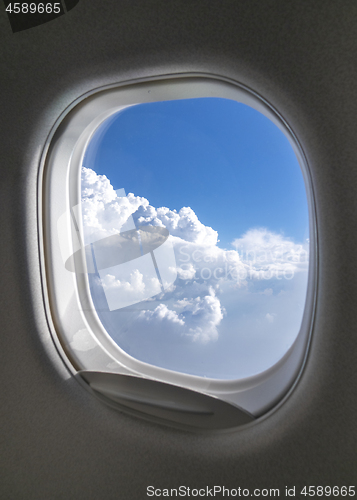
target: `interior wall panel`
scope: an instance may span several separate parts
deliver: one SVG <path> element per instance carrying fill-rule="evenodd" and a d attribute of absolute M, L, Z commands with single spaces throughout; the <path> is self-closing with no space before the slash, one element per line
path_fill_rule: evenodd
<path fill-rule="evenodd" d="M 356 453 L 357 376 L 356 371 L 357 277 L 356 254 L 357 130 L 356 118 L 357 98 L 357 5 L 349 1 L 218 1 L 111 0 L 81 0 L 76 7 L 56 20 L 13 34 L 4 9 L 0 13 L 0 307 L 0 371 L 1 375 L 0 436 L 0 497 L 6 499 L 145 499 L 147 485 L 170 489 L 182 485 L 200 488 L 217 484 L 232 488 L 280 488 L 309 485 L 353 485 L 357 482 Z M 52 342 L 42 298 L 37 233 L 37 175 L 42 153 L 51 130 L 61 113 L 83 94 L 101 86 L 151 76 L 184 72 L 201 72 L 223 75 L 246 85 L 263 95 L 290 123 L 304 149 L 311 170 L 316 200 L 319 253 L 317 306 L 311 346 L 304 373 L 288 400 L 277 410 L 245 428 L 222 434 L 204 435 L 175 430 L 117 412 L 92 397 L 68 373 Z"/>

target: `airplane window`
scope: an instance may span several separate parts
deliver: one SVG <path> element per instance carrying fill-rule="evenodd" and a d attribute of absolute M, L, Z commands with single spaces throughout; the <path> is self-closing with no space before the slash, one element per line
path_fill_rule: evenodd
<path fill-rule="evenodd" d="M 306 296 L 308 269 L 308 210 L 303 177 L 295 154 L 286 137 L 268 118 L 249 106 L 232 100 L 215 98 L 201 98 L 141 104 L 124 109 L 110 118 L 97 130 L 87 148 L 81 168 L 81 211 L 87 264 L 92 269 L 88 276 L 92 299 L 101 322 L 114 341 L 131 356 L 152 365 L 195 375 L 220 379 L 236 379 L 262 372 L 277 362 L 293 343 L 300 329 Z"/>
<path fill-rule="evenodd" d="M 308 166 L 293 131 L 268 103 L 237 83 L 193 75 L 130 84 L 98 90 L 81 99 L 57 121 L 39 177 L 40 193 L 44 291 L 55 344 L 72 373 L 101 399 L 134 414 L 195 428 L 226 428 L 250 422 L 283 400 L 302 371 L 310 337 L 314 311 L 316 284 L 316 246 L 314 204 Z"/>

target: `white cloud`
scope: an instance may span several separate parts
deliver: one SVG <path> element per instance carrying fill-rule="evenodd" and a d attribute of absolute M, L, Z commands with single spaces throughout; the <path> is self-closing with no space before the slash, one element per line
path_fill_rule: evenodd
<path fill-rule="evenodd" d="M 151 332 L 160 332 L 164 335 L 175 335 L 197 343 L 207 343 L 218 339 L 219 331 L 225 312 L 224 303 L 227 310 L 227 316 L 237 314 L 236 289 L 241 286 L 259 293 L 262 300 L 268 300 L 282 292 L 282 283 L 290 283 L 296 272 L 307 271 L 308 265 L 306 248 L 281 235 L 264 228 L 251 229 L 231 243 L 235 249 L 229 250 L 218 248 L 218 232 L 201 223 L 191 207 L 183 207 L 178 212 L 165 207 L 153 208 L 147 199 L 130 193 L 126 197 L 117 195 L 107 178 L 83 167 L 82 172 L 82 212 L 86 243 L 118 233 L 131 217 L 136 227 L 148 225 L 167 227 L 175 254 L 178 279 L 163 293 L 153 270 L 132 269 L 129 264 L 124 273 L 122 266 L 117 274 L 109 269 L 101 271 L 102 284 L 111 301 L 110 310 L 147 300 L 156 295 L 159 302 L 153 309 L 143 310 L 132 318 L 134 324 L 129 327 L 139 332 L 142 326 L 148 336 Z M 276 314 L 264 311 L 266 323 L 277 322 Z M 264 280 L 271 280 L 268 287 L 263 287 Z M 279 290 L 274 287 L 273 282 L 279 285 Z"/>
<path fill-rule="evenodd" d="M 193 210 L 189 207 L 184 207 L 180 209 L 178 213 L 176 211 L 172 211 L 165 207 L 157 208 L 157 217 L 161 222 L 169 231 L 172 236 L 178 237 L 185 241 L 203 245 L 204 246 L 216 246 L 218 238 L 218 233 L 210 227 L 204 225 L 199 221 L 197 216 Z"/>
<path fill-rule="evenodd" d="M 82 187 L 82 198 L 81 202 L 82 214 L 85 242 L 89 243 L 118 233 L 134 212 L 140 207 L 146 207 L 150 203 L 144 198 L 138 197 L 130 193 L 126 196 L 118 196 L 116 192 L 105 175 L 98 175 L 92 170 L 88 168 L 82 167 L 82 173 L 81 177 Z"/>
<path fill-rule="evenodd" d="M 141 311 L 139 315 L 139 319 L 142 319 L 148 322 L 160 323 L 164 322 L 168 324 L 175 325 L 184 326 L 184 321 L 179 318 L 178 314 L 174 311 L 170 310 L 165 304 L 159 304 L 153 311 L 147 310 Z"/>
<path fill-rule="evenodd" d="M 172 236 L 176 236 L 187 242 L 192 242 L 206 246 L 215 246 L 218 238 L 218 233 L 210 227 L 203 225 L 190 207 L 182 207 L 179 212 L 165 207 L 155 208 L 151 206 L 146 198 L 137 196 L 131 193 L 124 197 L 118 196 L 106 175 L 99 175 L 89 168 L 82 167 L 81 173 L 82 193 L 82 214 L 85 233 L 88 241 L 94 233 L 98 239 L 117 233 L 133 214 L 136 227 L 148 225 L 166 227 Z"/>
<path fill-rule="evenodd" d="M 181 266 L 183 267 L 178 267 L 177 270 L 179 278 L 183 279 L 184 280 L 191 280 L 195 277 L 196 271 L 196 270 L 192 263 L 190 263 L 186 265 Z"/>
<path fill-rule="evenodd" d="M 265 317 L 266 319 L 269 323 L 273 323 L 277 315 L 274 313 L 267 313 Z"/>
<path fill-rule="evenodd" d="M 248 230 L 241 238 L 235 239 L 232 243 L 241 256 L 242 260 L 249 268 L 249 274 L 252 279 L 270 279 L 266 277 L 270 277 L 291 279 L 295 272 L 302 270 L 306 270 L 308 266 L 308 248 L 304 248 L 304 245 L 294 243 L 291 239 L 287 238 L 280 234 L 275 233 L 265 228 L 256 228 Z"/>
<path fill-rule="evenodd" d="M 150 272 L 146 272 L 145 265 L 143 273 L 138 269 L 128 270 L 126 264 L 112 268 L 108 273 L 104 271 L 100 273 L 102 286 L 105 292 L 110 310 L 114 310 L 138 303 L 144 300 L 156 295 L 161 292 L 161 285 L 154 273 L 154 269 Z M 111 274 L 113 271 L 120 276 Z"/>
<path fill-rule="evenodd" d="M 219 300 L 215 295 L 214 289 L 210 288 L 208 295 L 191 299 L 186 299 L 178 300 L 173 306 L 177 311 L 168 308 L 165 304 L 161 303 L 153 310 L 147 310 L 141 311 L 138 317 L 138 326 L 144 326 L 147 334 L 153 330 L 156 332 L 160 331 L 167 335 L 178 335 L 190 337 L 195 342 L 199 342 L 204 344 L 218 339 L 218 332 L 217 328 L 223 318 L 224 311 Z"/>

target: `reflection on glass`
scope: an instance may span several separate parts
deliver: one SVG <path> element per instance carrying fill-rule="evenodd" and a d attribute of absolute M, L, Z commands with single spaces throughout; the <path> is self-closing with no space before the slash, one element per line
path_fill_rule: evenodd
<path fill-rule="evenodd" d="M 196 375 L 224 379 L 236 379 L 263 371 L 279 360 L 294 341 L 299 331 L 306 297 L 308 265 L 308 211 L 303 177 L 295 155 L 286 137 L 272 122 L 252 108 L 227 99 L 204 98 L 136 105 L 125 109 L 108 120 L 98 129 L 87 150 L 82 168 L 81 205 L 89 284 L 93 301 L 100 319 L 109 334 L 123 350 L 138 359 L 157 366 Z"/>

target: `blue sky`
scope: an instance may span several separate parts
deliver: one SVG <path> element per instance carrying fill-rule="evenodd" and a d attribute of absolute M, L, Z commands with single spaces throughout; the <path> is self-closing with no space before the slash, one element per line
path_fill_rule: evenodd
<path fill-rule="evenodd" d="M 111 119 L 99 134 L 100 147 L 94 139 L 89 147 L 84 164 L 99 174 L 105 174 L 110 180 L 115 189 L 124 188 L 126 192 L 147 198 L 154 207 L 164 206 L 178 210 L 185 206 L 191 207 L 202 223 L 218 231 L 221 247 L 228 248 L 233 239 L 239 236 L 252 227 L 265 227 L 300 241 L 307 237 L 308 216 L 304 183 L 298 162 L 286 137 L 269 119 L 249 106 L 231 100 L 214 98 L 204 98 L 143 104 L 128 108 Z"/>
<path fill-rule="evenodd" d="M 271 366 L 281 358 L 295 339 L 299 331 L 305 303 L 308 271 L 308 209 L 302 173 L 292 148 L 285 136 L 269 119 L 246 105 L 224 99 L 208 98 L 135 105 L 110 118 L 99 128 L 88 147 L 82 168 L 82 212 L 86 243 L 92 243 L 135 227 L 152 226 L 166 227 L 170 235 L 166 245 L 154 250 L 158 266 L 165 264 L 157 275 L 151 260 L 137 259 L 106 267 L 90 277 L 91 293 L 101 321 L 114 340 L 127 352 L 138 359 L 161 367 L 207 377 L 231 379 L 253 375 Z M 174 276 L 163 279 L 166 268 Z M 128 196 L 114 192 L 122 188 Z M 113 245 L 113 255 L 119 250 Z"/>

